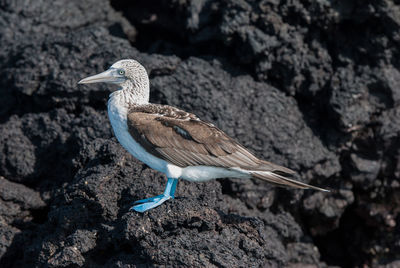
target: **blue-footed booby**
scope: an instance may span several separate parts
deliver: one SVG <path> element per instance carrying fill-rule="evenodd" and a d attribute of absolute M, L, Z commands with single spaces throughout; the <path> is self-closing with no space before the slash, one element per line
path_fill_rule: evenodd
<path fill-rule="evenodd" d="M 168 179 L 166 187 L 163 194 L 134 202 L 133 210 L 142 212 L 158 206 L 170 198 L 174 198 L 178 180 L 183 179 L 197 182 L 220 178 L 240 178 L 244 179 L 255 178 L 267 181 L 279 186 L 289 186 L 304 189 L 327 190 L 300 182 L 292 178 L 295 172 L 289 169 L 258 158 L 244 147 L 211 123 L 203 121 L 195 115 L 171 106 L 149 103 L 150 88 L 148 75 L 144 67 L 137 60 L 125 59 L 115 63 L 105 72 L 82 79 L 78 84 L 85 84 L 102 82 L 115 84 L 119 86 L 117 90 L 110 94 L 108 102 L 108 114 L 116 138 L 125 149 L 136 158 L 150 167 L 165 174 Z"/>

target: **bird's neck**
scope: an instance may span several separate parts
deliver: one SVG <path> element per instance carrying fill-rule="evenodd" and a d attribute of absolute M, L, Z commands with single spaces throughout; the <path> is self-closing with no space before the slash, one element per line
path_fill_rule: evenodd
<path fill-rule="evenodd" d="M 128 106 L 134 104 L 139 105 L 144 104 L 148 104 L 149 102 L 149 83 L 148 79 L 145 81 L 139 81 L 135 83 L 129 80 L 128 80 L 122 84 L 120 89 L 114 92 L 110 95 L 111 98 L 115 98 L 114 97 L 118 98 L 120 103 Z"/>

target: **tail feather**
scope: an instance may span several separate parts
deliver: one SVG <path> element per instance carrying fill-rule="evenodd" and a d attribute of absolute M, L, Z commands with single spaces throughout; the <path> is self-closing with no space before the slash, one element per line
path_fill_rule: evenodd
<path fill-rule="evenodd" d="M 288 176 L 287 175 L 291 176 L 295 174 L 296 174 L 296 172 L 290 169 L 273 163 L 263 160 L 261 160 L 259 168 L 260 168 L 259 171 L 271 171 L 275 173 L 282 174 L 284 174 L 284 176 Z"/>
<path fill-rule="evenodd" d="M 280 186 L 288 186 L 296 188 L 305 189 L 312 189 L 326 192 L 330 192 L 328 190 L 314 186 L 298 181 L 295 180 L 288 177 L 289 176 L 293 175 L 293 173 L 285 174 L 285 172 L 281 172 L 279 170 L 275 171 L 249 171 L 249 172 L 252 176 L 252 177 L 264 180 L 277 185 Z M 280 173 L 282 174 L 277 174 Z"/>

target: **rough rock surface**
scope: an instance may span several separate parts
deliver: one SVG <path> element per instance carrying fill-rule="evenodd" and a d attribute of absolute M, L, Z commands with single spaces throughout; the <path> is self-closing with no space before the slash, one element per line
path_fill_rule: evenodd
<path fill-rule="evenodd" d="M 0 0 L 0 211 L 0 267 L 131 267 L 139 265 L 201 267 L 277 267 L 378 266 L 396 267 L 400 258 L 400 82 L 400 4 L 391 0 L 365 1 L 245 1 L 241 0 L 213 1 L 142 0 L 138 1 L 52 1 Z M 128 212 L 133 201 L 158 194 L 164 189 L 165 177 L 132 158 L 113 137 L 106 113 L 106 101 L 112 88 L 108 85 L 77 86 L 79 79 L 101 71 L 120 58 L 135 58 L 145 66 L 151 77 L 151 101 L 180 107 L 216 124 L 259 156 L 296 170 L 303 181 L 331 189 L 331 193 L 282 189 L 261 182 L 224 179 L 202 183 L 179 182 L 176 198 L 144 214 Z"/>

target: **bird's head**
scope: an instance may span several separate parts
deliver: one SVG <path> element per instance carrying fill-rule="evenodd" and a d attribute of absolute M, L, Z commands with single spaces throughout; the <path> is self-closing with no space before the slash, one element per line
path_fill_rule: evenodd
<path fill-rule="evenodd" d="M 140 63 L 135 60 L 131 59 L 126 59 L 115 62 L 108 70 L 103 72 L 83 79 L 78 82 L 78 84 L 82 84 L 97 83 L 102 82 L 116 84 L 120 85 L 122 89 L 127 88 L 138 87 L 147 89 L 149 86 L 149 82 L 148 75 L 144 67 Z"/>

